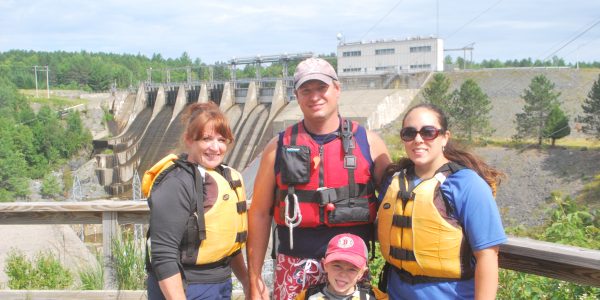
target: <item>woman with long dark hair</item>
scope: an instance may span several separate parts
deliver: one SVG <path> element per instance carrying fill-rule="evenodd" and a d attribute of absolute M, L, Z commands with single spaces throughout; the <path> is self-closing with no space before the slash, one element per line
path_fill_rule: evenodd
<path fill-rule="evenodd" d="M 386 173 L 387 183 L 382 190 L 378 215 L 378 233 L 382 254 L 386 258 L 385 276 L 379 286 L 387 289 L 390 299 L 495 299 L 498 282 L 498 247 L 506 238 L 494 197 L 495 189 L 503 174 L 472 154 L 456 147 L 451 141 L 447 118 L 438 107 L 428 104 L 420 104 L 410 109 L 404 116 L 400 136 L 403 141 L 407 156 L 389 166 Z"/>

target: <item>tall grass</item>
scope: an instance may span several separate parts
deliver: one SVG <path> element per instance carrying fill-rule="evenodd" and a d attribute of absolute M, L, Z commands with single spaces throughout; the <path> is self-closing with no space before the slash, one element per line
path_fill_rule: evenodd
<path fill-rule="evenodd" d="M 96 264 L 93 266 L 89 266 L 85 268 L 78 271 L 81 283 L 81 290 L 102 290 L 104 287 L 104 260 L 102 255 L 100 252 L 96 251 L 95 255 L 96 259 Z"/>
<path fill-rule="evenodd" d="M 142 244 L 135 240 L 131 230 L 126 230 L 123 234 L 121 240 L 116 239 L 112 241 L 113 255 L 118 287 L 121 290 L 141 290 L 145 289 L 145 275 L 146 277 L 144 254 Z"/>

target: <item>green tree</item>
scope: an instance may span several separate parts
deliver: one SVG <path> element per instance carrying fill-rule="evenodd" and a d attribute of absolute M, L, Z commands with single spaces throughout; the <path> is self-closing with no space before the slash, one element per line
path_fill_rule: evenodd
<path fill-rule="evenodd" d="M 55 196 L 60 195 L 60 194 L 62 190 L 60 186 L 60 184 L 57 178 L 50 173 L 48 173 L 43 179 L 41 189 L 41 195 L 45 197 L 51 197 Z"/>
<path fill-rule="evenodd" d="M 450 109 L 448 111 L 453 122 L 453 130 L 461 135 L 465 135 L 470 142 L 475 134 L 490 134 L 492 130 L 489 121 L 489 112 L 491 111 L 492 105 L 487 94 L 485 94 L 474 80 L 468 78 L 461 86 L 459 90 L 456 90 L 452 93 Z"/>
<path fill-rule="evenodd" d="M 554 106 L 549 115 L 546 121 L 546 125 L 544 129 L 544 136 L 552 140 L 551 144 L 554 146 L 556 140 L 568 136 L 571 131 L 568 121 L 570 121 L 563 111 L 559 106 Z"/>
<path fill-rule="evenodd" d="M 427 102 L 437 106 L 441 108 L 442 110 L 447 111 L 448 109 L 449 96 L 448 91 L 450 86 L 450 82 L 448 78 L 442 73 L 436 73 L 433 77 L 433 79 L 427 86 L 423 91 L 423 96 Z"/>
<path fill-rule="evenodd" d="M 550 113 L 554 107 L 559 105 L 559 100 L 560 92 L 554 92 L 555 85 L 543 75 L 539 75 L 533 78 L 528 88 L 521 97 L 525 102 L 522 113 L 516 113 L 517 134 L 513 138 L 520 139 L 527 137 L 535 137 L 538 141 L 538 145 L 541 145 L 547 120 Z"/>
<path fill-rule="evenodd" d="M 453 64 L 453 60 L 451 56 L 450 55 L 446 55 L 444 59 L 444 64 L 448 65 L 452 65 Z"/>
<path fill-rule="evenodd" d="M 589 134 L 594 136 L 598 139 L 600 139 L 600 73 L 597 80 L 594 83 L 592 87 L 582 105 L 583 114 L 577 118 L 577 121 L 583 123 L 582 129 L 584 133 Z"/>

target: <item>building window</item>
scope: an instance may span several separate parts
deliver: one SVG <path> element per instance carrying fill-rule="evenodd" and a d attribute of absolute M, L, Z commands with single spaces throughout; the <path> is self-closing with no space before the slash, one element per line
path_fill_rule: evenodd
<path fill-rule="evenodd" d="M 431 64 L 419 64 L 415 65 L 410 65 L 410 69 L 429 69 L 431 68 Z"/>
<path fill-rule="evenodd" d="M 343 52 L 343 57 L 344 57 L 361 56 L 361 52 L 360 50 L 358 51 L 349 51 Z"/>
<path fill-rule="evenodd" d="M 343 71 L 344 73 L 359 72 L 361 71 L 361 68 L 344 68 Z"/>
<path fill-rule="evenodd" d="M 395 66 L 380 66 L 375 68 L 376 71 L 393 71 L 395 70 Z"/>
<path fill-rule="evenodd" d="M 375 52 L 376 55 L 384 55 L 395 54 L 395 49 L 393 48 L 390 48 L 386 49 L 376 49 Z"/>
<path fill-rule="evenodd" d="M 417 46 L 415 47 L 410 47 L 410 51 L 411 53 L 426 52 L 431 52 L 431 46 Z"/>

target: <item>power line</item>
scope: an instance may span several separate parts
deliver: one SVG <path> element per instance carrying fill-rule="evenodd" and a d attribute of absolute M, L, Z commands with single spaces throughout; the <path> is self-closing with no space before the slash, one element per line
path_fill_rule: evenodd
<path fill-rule="evenodd" d="M 400 0 L 381 18 L 359 39 L 362 40 L 377 26 L 389 15 L 404 1 Z"/>
<path fill-rule="evenodd" d="M 504 0 L 499 0 L 481 12 L 473 18 L 472 19 L 468 21 L 456 30 L 446 37 L 445 36 L 446 39 L 449 38 L 463 29 L 467 26 L 472 23 L 484 14 L 486 13 L 503 1 Z"/>
<path fill-rule="evenodd" d="M 550 58 L 560 51 L 561 50 L 579 38 L 593 28 L 599 24 L 600 24 L 600 19 L 598 20 L 590 26 L 580 33 L 561 46 L 560 48 L 553 52 L 545 58 L 542 60 L 544 61 L 548 60 Z"/>

